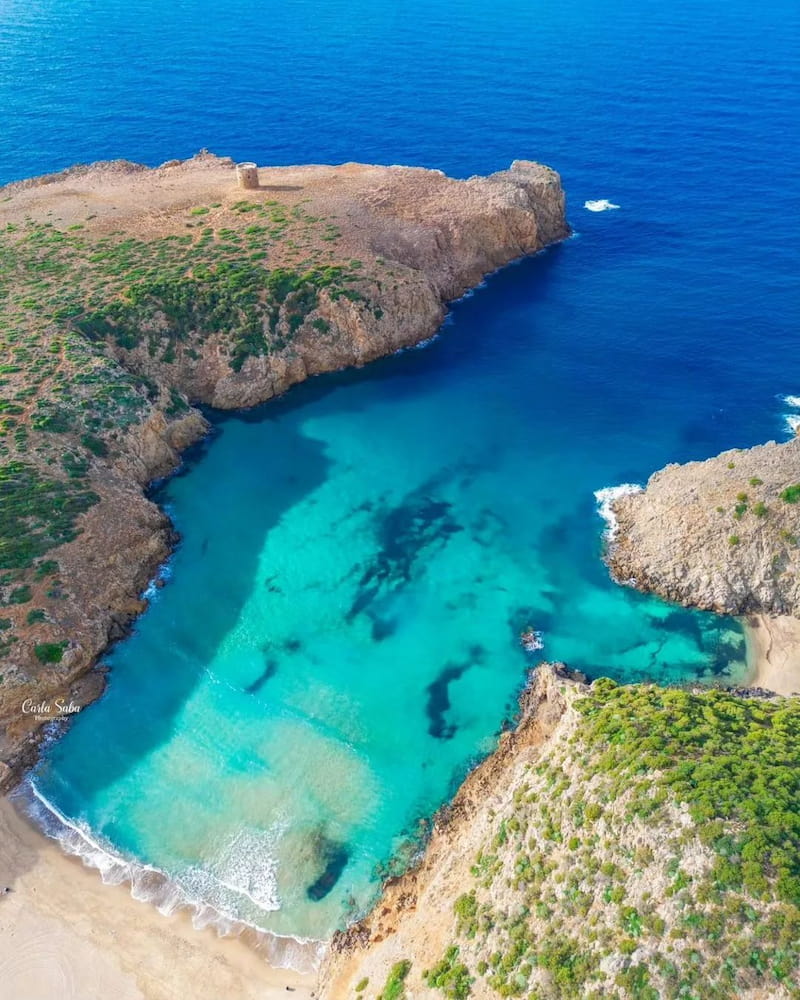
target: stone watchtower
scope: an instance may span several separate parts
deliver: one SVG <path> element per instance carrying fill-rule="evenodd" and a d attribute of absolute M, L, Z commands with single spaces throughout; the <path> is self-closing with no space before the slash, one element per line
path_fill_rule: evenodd
<path fill-rule="evenodd" d="M 236 170 L 238 186 L 245 189 L 259 189 L 259 177 L 257 164 L 253 162 L 243 162 L 236 165 Z"/>

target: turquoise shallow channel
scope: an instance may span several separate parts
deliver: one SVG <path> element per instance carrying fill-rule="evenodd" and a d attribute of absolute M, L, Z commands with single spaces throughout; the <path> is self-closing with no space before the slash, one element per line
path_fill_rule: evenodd
<path fill-rule="evenodd" d="M 538 654 L 523 651 L 518 636 L 527 624 L 543 631 L 546 654 L 589 672 L 629 679 L 737 678 L 743 669 L 742 633 L 734 622 L 669 607 L 611 583 L 600 557 L 603 526 L 593 493 L 681 447 L 680 388 L 661 389 L 661 405 L 675 410 L 656 441 L 641 421 L 624 419 L 625 387 L 574 344 L 567 360 L 550 325 L 584 252 L 579 238 L 493 277 L 487 287 L 455 306 L 452 320 L 436 340 L 358 372 L 317 379 L 253 413 L 219 419 L 212 437 L 157 494 L 184 537 L 134 634 L 110 655 L 111 683 L 103 700 L 80 716 L 64 739 L 53 746 L 35 781 L 38 791 L 107 846 L 169 874 L 170 892 L 140 876 L 139 892 L 171 905 L 177 898 L 204 900 L 218 911 L 283 935 L 320 939 L 369 906 L 392 859 L 407 857 L 420 825 L 451 794 L 471 763 L 490 751 Z"/>

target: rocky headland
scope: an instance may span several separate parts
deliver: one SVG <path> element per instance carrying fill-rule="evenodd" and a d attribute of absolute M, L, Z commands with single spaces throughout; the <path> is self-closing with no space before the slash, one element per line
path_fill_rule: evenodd
<path fill-rule="evenodd" d="M 784 694 L 800 690 L 800 437 L 785 442 L 729 451 L 706 461 L 670 465 L 652 476 L 643 491 L 619 496 L 611 506 L 618 525 L 608 553 L 608 562 L 615 579 L 683 605 L 744 617 L 751 655 L 757 670 L 757 683 Z"/>
<path fill-rule="evenodd" d="M 335 938 L 322 973 L 323 999 L 486 998 L 521 996 L 545 1000 L 656 1000 L 675 997 L 760 1000 L 787 1000 L 800 992 L 800 838 L 800 825 L 793 797 L 799 789 L 800 701 L 705 690 L 665 689 L 650 685 L 619 686 L 606 679 L 590 684 L 558 664 L 543 664 L 533 673 L 521 700 L 518 727 L 502 736 L 497 751 L 470 774 L 451 803 L 438 813 L 427 849 L 416 867 L 390 883 L 369 917 Z"/>
<path fill-rule="evenodd" d="M 431 337 L 442 322 L 447 303 L 478 283 L 486 273 L 569 235 L 559 175 L 545 166 L 522 160 L 494 175 L 459 181 L 432 170 L 352 164 L 261 169 L 256 190 L 240 189 L 232 161 L 204 153 L 151 170 L 123 160 L 81 167 L 0 187 L 0 787 L 8 787 L 35 753 L 37 727 L 60 713 L 56 699 L 82 706 L 99 694 L 103 679 L 91 669 L 109 642 L 120 637 L 144 605 L 139 596 L 175 540 L 168 519 L 144 494 L 147 483 L 174 470 L 184 449 L 207 433 L 207 423 L 195 404 L 224 409 L 255 406 L 312 375 L 361 364 Z"/>

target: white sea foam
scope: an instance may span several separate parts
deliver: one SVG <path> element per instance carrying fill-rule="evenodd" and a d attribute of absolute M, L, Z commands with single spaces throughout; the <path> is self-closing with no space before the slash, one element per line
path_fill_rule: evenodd
<path fill-rule="evenodd" d="M 172 569 L 170 563 L 164 563 L 159 568 L 157 573 L 149 583 L 141 595 L 141 599 L 146 600 L 151 603 L 159 597 L 163 584 L 167 582 L 172 576 Z"/>
<path fill-rule="evenodd" d="M 596 200 L 587 200 L 584 204 L 584 208 L 592 212 L 600 212 L 609 210 L 620 209 L 619 205 L 613 203 L 607 199 L 598 199 Z"/>
<path fill-rule="evenodd" d="M 796 414 L 784 414 L 784 420 L 785 424 L 791 435 L 794 436 L 800 432 L 800 415 Z"/>
<path fill-rule="evenodd" d="M 217 877 L 220 884 L 232 892 L 245 896 L 261 909 L 271 912 L 280 909 L 277 885 L 277 864 L 274 855 L 276 837 L 267 832 L 244 828 L 237 831 L 220 858 Z"/>
<path fill-rule="evenodd" d="M 780 397 L 784 404 L 788 406 L 793 408 L 800 409 L 800 396 L 796 395 L 784 395 Z"/>
<path fill-rule="evenodd" d="M 315 971 L 324 954 L 327 944 L 322 941 L 275 934 L 233 913 L 236 895 L 246 897 L 259 908 L 267 911 L 279 909 L 276 878 L 276 864 L 262 838 L 267 835 L 244 831 L 231 842 L 215 873 L 199 868 L 190 868 L 172 878 L 158 868 L 123 857 L 83 822 L 70 819 L 40 792 L 32 779 L 28 779 L 14 794 L 32 820 L 67 853 L 80 858 L 85 865 L 98 871 L 104 884 L 117 885 L 128 882 L 134 899 L 152 904 L 164 916 L 186 907 L 192 910 L 192 923 L 198 930 L 211 925 L 221 935 L 238 935 L 247 930 L 255 932 L 258 948 L 271 966 L 303 972 Z M 253 863 L 256 857 L 262 860 L 254 867 Z"/>
<path fill-rule="evenodd" d="M 618 523 L 613 511 L 613 502 L 623 496 L 641 492 L 643 487 L 637 484 L 626 483 L 617 486 L 605 488 L 595 491 L 594 495 L 598 505 L 598 512 L 606 523 L 606 528 L 604 532 L 604 537 L 607 542 L 611 542 L 617 533 Z"/>

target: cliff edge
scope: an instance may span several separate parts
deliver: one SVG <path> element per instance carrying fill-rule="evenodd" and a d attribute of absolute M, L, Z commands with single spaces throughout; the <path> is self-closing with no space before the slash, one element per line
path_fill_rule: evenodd
<path fill-rule="evenodd" d="M 670 465 L 652 476 L 643 492 L 625 494 L 612 504 L 618 527 L 607 558 L 615 578 L 674 602 L 731 615 L 757 613 L 800 616 L 800 438 L 782 444 L 770 443 L 747 450 L 732 450 L 703 462 Z"/>

